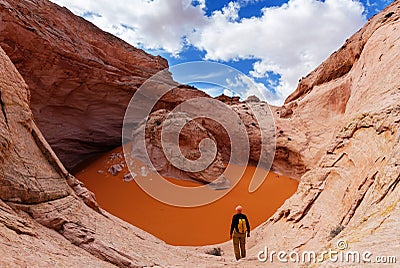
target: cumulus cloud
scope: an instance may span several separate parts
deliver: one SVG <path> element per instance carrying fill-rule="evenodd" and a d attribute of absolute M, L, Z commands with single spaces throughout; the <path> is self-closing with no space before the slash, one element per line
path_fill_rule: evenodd
<path fill-rule="evenodd" d="M 201 28 L 206 23 L 205 8 L 205 0 L 192 1 L 188 0 L 115 0 L 111 1 L 107 0 L 92 0 L 88 1 L 76 0 L 51 0 L 59 5 L 69 8 L 72 12 L 89 20 L 100 28 L 117 36 L 133 45 L 148 49 L 156 50 L 160 49 L 170 53 L 176 55 L 182 50 L 187 42 L 186 37 L 189 34 Z"/>
<path fill-rule="evenodd" d="M 257 82 L 252 78 L 243 74 L 239 74 L 232 79 L 228 78 L 226 81 L 226 87 L 231 90 L 225 90 L 223 94 L 230 96 L 240 96 L 244 100 L 251 96 L 257 96 L 260 100 L 267 101 L 273 105 L 279 105 L 281 101 L 279 95 L 274 94 L 269 90 L 267 88 L 264 83 Z M 231 94 L 225 94 L 231 91 Z"/>
<path fill-rule="evenodd" d="M 282 102 L 295 88 L 300 78 L 308 73 L 318 65 L 343 43 L 346 39 L 366 22 L 363 5 L 358 0 L 291 0 L 281 6 L 264 8 L 260 17 L 240 18 L 240 8 L 260 0 L 239 0 L 230 2 L 224 7 L 206 16 L 206 0 L 115 0 L 110 4 L 109 0 L 84 1 L 80 0 L 51 0 L 70 9 L 75 13 L 85 17 L 101 28 L 118 36 L 133 45 L 152 50 L 162 50 L 177 56 L 189 45 L 205 52 L 205 59 L 225 62 L 251 58 L 256 61 L 248 74 L 252 77 L 268 80 L 269 73 L 278 74 L 280 78 L 272 91 L 260 83 L 258 90 L 264 90 L 268 100 L 272 96 L 269 92 L 274 92 L 275 103 Z"/>
<path fill-rule="evenodd" d="M 365 23 L 366 19 L 363 13 L 363 7 L 361 3 L 351 0 L 328 0 L 324 2 L 315 0 L 290 0 L 287 4 L 277 7 L 263 8 L 261 17 L 257 17 L 238 19 L 237 15 L 240 8 L 237 3 L 232 3 L 221 11 L 214 12 L 200 32 L 196 32 L 191 39 L 194 45 L 206 52 L 206 59 L 224 61 L 243 59 L 256 59 L 257 61 L 254 65 L 250 75 L 257 78 L 266 77 L 269 71 L 281 75 L 280 82 L 276 89 L 284 98 L 293 91 L 300 77 L 305 75 L 323 61 L 351 35 Z"/>

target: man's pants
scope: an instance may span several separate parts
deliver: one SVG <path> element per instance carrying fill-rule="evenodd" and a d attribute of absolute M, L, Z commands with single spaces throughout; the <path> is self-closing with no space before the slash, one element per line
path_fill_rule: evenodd
<path fill-rule="evenodd" d="M 235 256 L 238 261 L 241 257 L 242 258 L 246 257 L 246 250 L 245 246 L 246 238 L 246 233 L 244 233 L 242 234 L 235 231 L 233 233 L 233 243 Z"/>

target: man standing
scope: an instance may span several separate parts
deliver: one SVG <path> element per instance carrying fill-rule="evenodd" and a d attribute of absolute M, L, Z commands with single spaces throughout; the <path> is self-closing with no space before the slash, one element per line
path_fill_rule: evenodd
<path fill-rule="evenodd" d="M 246 234 L 247 232 L 247 237 L 250 237 L 250 225 L 246 215 L 241 213 L 243 209 L 240 205 L 236 207 L 236 214 L 233 216 L 230 231 L 230 238 L 232 239 L 233 236 L 233 241 L 234 251 L 236 259 L 237 260 L 246 256 L 246 250 L 245 246 L 246 238 Z"/>

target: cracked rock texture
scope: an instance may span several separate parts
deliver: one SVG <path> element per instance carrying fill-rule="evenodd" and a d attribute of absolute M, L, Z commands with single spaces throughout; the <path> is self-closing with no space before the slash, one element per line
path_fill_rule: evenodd
<path fill-rule="evenodd" d="M 374 17 L 336 52 L 321 65 L 301 81 L 297 89 L 287 100 L 283 107 L 275 108 L 277 131 L 277 148 L 282 147 L 288 154 L 287 169 L 294 174 L 302 174 L 298 191 L 265 223 L 254 232 L 250 255 L 254 256 L 267 245 L 270 250 L 313 250 L 320 253 L 330 248 L 335 250 L 337 241 L 346 240 L 350 250 L 371 251 L 373 256 L 384 255 L 396 256 L 399 261 L 400 211 L 399 195 L 400 167 L 400 131 L 400 2 L 396 1 L 386 9 Z M 336 263 L 335 266 L 349 267 L 347 263 Z M 326 261 L 315 266 L 332 265 Z"/>
<path fill-rule="evenodd" d="M 269 220 L 254 230 L 248 242 L 248 258 L 237 263 L 233 261 L 231 242 L 212 246 L 222 248 L 224 255 L 220 257 L 203 254 L 209 247 L 174 247 L 118 219 L 99 208 L 93 195 L 81 183 L 68 173 L 42 135 L 33 118 L 40 122 L 40 116 L 35 115 L 34 98 L 37 89 L 49 83 L 62 84 L 65 77 L 70 84 L 92 69 L 93 74 L 102 69 L 89 64 L 85 53 L 74 53 L 59 44 L 63 50 L 45 56 L 56 61 L 55 81 L 37 75 L 52 67 L 39 68 L 41 57 L 28 57 L 36 51 L 25 52 L 23 44 L 36 42 L 44 37 L 42 26 L 50 20 L 47 9 L 64 15 L 59 19 L 69 19 L 67 28 L 74 32 L 89 26 L 66 10 L 44 1 L 12 1 L 0 0 L 1 16 L 1 44 L 17 66 L 21 76 L 4 51 L 0 49 L 0 246 L 0 266 L 81 267 L 144 267 L 148 266 L 173 267 L 233 267 L 298 266 L 300 264 L 260 263 L 255 256 L 267 245 L 269 250 L 313 250 L 319 253 L 330 248 L 335 250 L 337 241 L 345 240 L 350 250 L 369 251 L 374 255 L 396 255 L 399 262 L 400 212 L 400 132 L 400 1 L 396 1 L 371 20 L 318 68 L 300 82 L 299 86 L 282 107 L 272 107 L 277 131 L 277 148 L 274 170 L 300 179 L 299 189 Z M 128 45 L 90 26 L 101 38 L 98 47 L 108 42 L 132 50 Z M 186 99 L 185 95 L 172 95 L 156 109 L 170 109 L 179 102 Z M 243 118 L 247 116 L 242 105 L 235 100 L 226 100 Z M 207 136 L 218 128 L 209 125 L 208 132 L 194 122 L 193 127 L 201 130 L 201 135 Z M 194 89 L 177 87 L 177 92 L 188 91 L 187 96 L 203 95 Z M 165 65 L 152 62 L 148 67 L 147 76 Z M 85 103 L 86 91 L 73 91 L 70 97 L 82 98 L 81 103 Z M 104 72 L 95 85 L 105 85 L 108 77 Z M 271 130 L 251 128 L 255 142 L 260 132 Z M 119 81 L 125 74 L 112 71 L 110 75 Z M 328 267 L 333 264 L 326 261 L 309 265 Z M 74 49 L 76 39 L 61 42 Z M 380 267 L 379 265 L 362 263 L 353 267 Z M 77 71 L 70 66 L 71 56 L 79 67 Z M 62 70 L 75 70 L 64 76 L 56 76 Z M 46 118 L 50 124 L 59 122 L 57 118 Z M 334 266 L 350 267 L 349 263 L 335 263 Z M 144 66 L 132 64 L 133 70 L 139 70 Z M 55 97 L 59 91 L 46 87 Z M 222 160 L 229 153 L 219 150 Z M 29 106 L 30 94 L 32 99 L 33 115 Z M 23 81 L 24 73 L 30 89 Z M 149 57 L 142 52 L 136 51 L 144 57 Z M 94 147 L 86 152 L 99 150 Z M 49 139 L 56 149 L 57 144 Z M 108 144 L 103 139 L 99 144 Z M 253 149 L 257 151 L 256 142 Z"/>
<path fill-rule="evenodd" d="M 204 139 L 210 139 L 215 142 L 214 137 L 198 122 L 194 120 L 190 121 L 189 117 L 183 113 L 176 114 L 166 122 L 168 111 L 163 108 L 152 113 L 148 120 L 138 128 L 138 131 L 145 127 L 147 151 L 150 157 L 150 161 L 154 164 L 154 168 L 163 175 L 176 178 L 189 179 L 193 179 L 200 182 L 207 183 L 212 182 L 221 176 L 225 169 L 220 153 L 217 152 L 214 158 L 214 155 L 205 158 L 214 159 L 204 170 L 202 167 L 201 171 L 184 171 L 173 166 L 167 158 L 164 151 L 172 151 L 175 147 L 167 145 L 170 143 L 174 144 L 172 139 L 165 142 L 163 147 L 161 136 L 163 127 L 167 127 L 168 122 L 170 126 L 175 122 L 184 121 L 185 125 L 179 133 L 179 149 L 179 155 L 175 156 L 171 153 L 171 160 L 183 165 L 181 161 L 181 156 L 192 161 L 198 160 L 201 155 L 198 149 L 200 142 Z M 139 157 L 146 152 L 138 152 L 135 154 Z M 209 163 L 199 160 L 203 165 Z M 133 140 L 133 148 L 137 142 Z M 226 180 L 223 176 L 220 180 Z"/>
<path fill-rule="evenodd" d="M 133 133 L 132 148 L 134 157 L 145 162 L 149 160 L 157 171 L 165 176 L 183 179 L 192 179 L 204 183 L 214 182 L 214 186 L 225 188 L 230 185 L 223 174 L 227 163 L 245 165 L 249 162 L 255 164 L 262 162 L 260 166 L 269 168 L 272 162 L 274 145 L 271 141 L 275 132 L 272 115 L 266 103 L 262 102 L 252 103 L 233 103 L 227 108 L 223 108 L 211 101 L 199 100 L 203 111 L 219 111 L 216 118 L 203 117 L 192 120 L 192 109 L 201 110 L 192 104 L 181 111 L 171 113 L 167 110 L 161 109 L 151 113 L 147 119 L 142 121 Z M 186 123 L 179 133 L 179 152 L 170 144 L 178 144 L 171 136 L 164 134 L 165 140 L 162 144 L 162 131 L 168 128 L 178 130 L 183 119 Z M 199 172 L 189 172 L 197 165 L 192 163 L 186 168 L 186 162 L 181 161 L 182 156 L 199 164 L 206 164 L 205 168 L 201 168 Z M 216 149 L 215 156 L 211 145 L 203 145 L 203 152 L 201 146 L 205 139 L 209 139 Z M 134 146 L 145 140 L 146 152 Z M 264 117 L 260 125 L 256 119 L 255 114 Z M 231 138 L 236 145 L 231 151 Z M 166 156 L 166 152 L 172 152 L 169 160 Z M 260 146 L 263 139 L 265 146 Z M 144 157 L 148 153 L 149 159 Z M 250 152 L 247 156 L 244 152 Z M 145 132 L 145 138 L 142 137 Z M 179 165 L 183 167 L 178 169 Z"/>

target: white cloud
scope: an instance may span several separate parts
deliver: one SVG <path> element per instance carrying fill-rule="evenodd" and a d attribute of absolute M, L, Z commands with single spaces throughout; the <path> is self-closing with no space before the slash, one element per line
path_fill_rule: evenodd
<path fill-rule="evenodd" d="M 118 36 L 131 44 L 147 49 L 163 50 L 177 56 L 188 44 L 206 52 L 205 59 L 224 61 L 247 59 L 253 59 L 257 61 L 249 75 L 254 77 L 268 79 L 268 73 L 272 72 L 280 75 L 279 84 L 275 87 L 276 94 L 281 104 L 284 98 L 294 90 L 300 78 L 308 73 L 325 59 L 336 49 L 353 33 L 361 27 L 366 21 L 363 5 L 358 0 L 291 0 L 287 3 L 279 7 L 263 8 L 261 17 L 243 18 L 239 17 L 240 8 L 258 0 L 244 0 L 232 1 L 221 10 L 214 11 L 209 17 L 205 14 L 206 0 L 115 0 L 111 2 L 107 0 L 86 1 L 78 0 L 51 0 L 57 4 L 66 6 L 76 14 L 83 15 L 88 12 L 101 15 L 85 17 L 101 28 Z M 261 89 L 268 92 L 267 88 Z"/>
<path fill-rule="evenodd" d="M 255 17 L 232 21 L 237 9 L 226 9 L 219 12 L 214 12 L 212 16 L 208 18 L 208 23 L 203 27 L 201 32 L 197 32 L 191 36 L 193 44 L 206 52 L 206 59 L 225 61 L 241 59 L 258 59 L 249 75 L 256 77 L 266 77 L 267 72 L 273 72 L 281 75 L 280 83 L 276 89 L 284 98 L 294 90 L 300 77 L 308 73 L 325 59 L 336 49 L 353 33 L 365 23 L 362 4 L 352 0 L 328 0 L 324 2 L 315 0 L 291 0 L 286 4 L 279 7 L 264 8 L 262 17 Z"/>
<path fill-rule="evenodd" d="M 232 97 L 234 96 L 234 92 L 231 91 L 227 89 L 224 89 L 223 92 L 223 94 L 227 96 Z"/>
<path fill-rule="evenodd" d="M 240 74 L 235 76 L 233 80 L 228 78 L 226 81 L 226 86 L 230 89 L 226 92 L 232 92 L 232 95 L 224 94 L 229 96 L 233 95 L 236 96 L 240 96 L 244 101 L 250 96 L 257 96 L 261 100 L 266 101 L 273 105 L 279 105 L 281 101 L 281 97 L 278 92 L 278 94 L 274 94 L 262 83 L 257 82 L 252 78 L 243 74 Z"/>
<path fill-rule="evenodd" d="M 195 1 L 195 3 L 190 0 L 115 0 L 111 1 L 107 0 L 51 0 L 59 5 L 68 7 L 73 13 L 82 16 L 88 12 L 99 14 L 100 16 L 85 17 L 100 28 L 117 36 L 133 45 L 142 47 L 148 49 L 161 49 L 176 56 L 184 47 L 186 43 L 186 36 L 195 30 L 200 29 L 206 22 L 205 9 L 205 0 Z"/>

